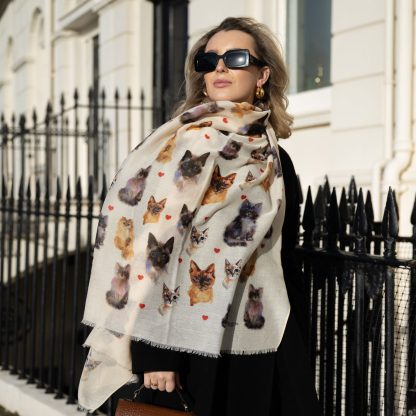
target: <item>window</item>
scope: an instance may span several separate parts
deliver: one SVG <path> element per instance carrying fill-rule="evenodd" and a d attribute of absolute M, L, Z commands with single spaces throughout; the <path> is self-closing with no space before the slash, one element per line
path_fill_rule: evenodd
<path fill-rule="evenodd" d="M 331 0 L 287 0 L 287 62 L 289 70 L 290 82 L 290 86 L 289 93 L 295 93 L 324 87 L 330 85 L 330 60 L 331 38 Z"/>
<path fill-rule="evenodd" d="M 183 82 L 184 80 L 184 65 L 187 51 L 188 33 L 188 0 L 151 0 L 154 5 L 154 32 L 153 39 L 154 45 L 153 68 L 153 99 L 154 107 L 158 110 L 154 112 L 153 125 L 157 126 L 170 118 L 170 114 L 174 106 L 179 100 L 184 98 Z"/>

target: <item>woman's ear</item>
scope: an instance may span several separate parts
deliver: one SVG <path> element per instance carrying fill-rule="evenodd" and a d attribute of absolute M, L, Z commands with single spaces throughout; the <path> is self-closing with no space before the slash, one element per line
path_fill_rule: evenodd
<path fill-rule="evenodd" d="M 257 86 L 261 87 L 262 86 L 266 83 L 269 78 L 270 74 L 270 68 L 267 66 L 261 67 L 259 77 L 257 82 Z"/>

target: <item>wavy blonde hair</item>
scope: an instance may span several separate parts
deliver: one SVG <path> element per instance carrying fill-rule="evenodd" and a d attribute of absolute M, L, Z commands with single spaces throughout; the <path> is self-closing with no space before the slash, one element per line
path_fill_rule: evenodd
<path fill-rule="evenodd" d="M 255 51 L 258 58 L 270 68 L 270 75 L 267 81 L 263 86 L 265 94 L 261 100 L 256 98 L 253 104 L 264 110 L 271 110 L 270 122 L 277 136 L 281 138 L 288 138 L 291 134 L 291 126 L 294 118 L 286 112 L 288 101 L 285 94 L 288 86 L 288 76 L 280 45 L 276 38 L 267 26 L 250 17 L 229 17 L 222 21 L 221 24 L 204 34 L 194 45 L 187 56 L 185 66 L 185 88 L 186 98 L 178 104 L 172 116 L 176 116 L 184 111 L 209 100 L 203 94 L 205 85 L 203 73 L 194 72 L 194 58 L 197 53 L 204 51 L 208 42 L 212 36 L 221 31 L 239 30 L 248 34 L 254 39 Z"/>

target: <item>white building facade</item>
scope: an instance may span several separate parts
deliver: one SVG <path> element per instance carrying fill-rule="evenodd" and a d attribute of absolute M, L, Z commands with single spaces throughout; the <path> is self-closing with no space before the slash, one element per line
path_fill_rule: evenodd
<path fill-rule="evenodd" d="M 305 65 L 308 46 L 299 36 L 300 13 L 317 27 L 323 23 L 312 12 L 305 9 L 305 0 L 232 0 L 222 1 L 190 0 L 187 5 L 188 47 L 203 33 L 227 16 L 251 16 L 268 25 L 280 40 L 287 58 L 292 84 L 289 96 L 289 110 L 295 117 L 293 137 L 281 143 L 291 156 L 304 188 L 311 184 L 314 193 L 327 173 L 331 186 L 338 188 L 347 185 L 353 174 L 358 186 L 372 191 L 376 220 L 380 220 L 383 211 L 386 192 L 391 185 L 395 190 L 401 214 L 400 235 L 410 235 L 410 216 L 416 189 L 416 152 L 414 128 L 415 110 L 413 105 L 415 80 L 414 4 L 413 0 L 332 0 L 316 2 L 317 7 L 330 7 L 325 24 L 329 25 L 328 44 L 329 60 L 314 80 L 327 77 L 328 82 L 303 88 L 297 80 L 298 66 Z M 4 4 L 0 21 L 0 110 L 8 121 L 12 114 L 29 113 L 36 107 L 41 115 L 48 99 L 58 109 L 61 93 L 70 99 L 76 87 L 84 102 L 90 86 L 98 79 L 100 87 L 112 92 L 116 88 L 124 95 L 129 87 L 133 93 L 133 104 L 138 104 L 140 90 L 145 92 L 147 105 L 152 105 L 154 86 L 154 6 L 161 1 L 135 0 L 13 0 Z M 120 153 L 125 156 L 129 146 L 125 141 L 120 143 Z M 109 163 L 113 172 L 117 164 L 111 157 Z M 134 136 L 130 148 L 138 141 Z"/>

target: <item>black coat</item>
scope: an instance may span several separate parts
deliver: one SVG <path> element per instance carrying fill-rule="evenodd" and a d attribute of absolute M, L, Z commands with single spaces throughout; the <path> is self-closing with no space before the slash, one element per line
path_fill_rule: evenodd
<path fill-rule="evenodd" d="M 220 358 L 211 358 L 198 355 L 153 347 L 143 342 L 132 342 L 131 348 L 133 373 L 140 375 L 145 371 L 174 371 L 179 372 L 186 399 L 197 416 L 247 416 L 251 415 L 262 416 L 280 415 L 289 416 L 322 415 L 317 398 L 310 369 L 310 360 L 306 351 L 307 327 L 308 313 L 306 309 L 306 294 L 303 281 L 303 276 L 296 263 L 294 254 L 299 220 L 299 200 L 296 175 L 290 156 L 279 146 L 284 179 L 286 202 L 285 218 L 282 233 L 282 263 L 285 281 L 291 306 L 291 311 L 283 338 L 277 352 L 264 354 L 246 355 L 225 355 Z M 151 402 L 168 407 L 180 409 L 180 401 L 175 392 L 170 393 L 145 389 L 140 396 L 140 401 Z M 122 387 L 114 396 L 118 397 L 130 397 L 136 385 Z"/>

